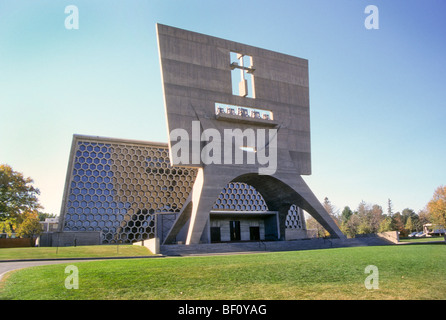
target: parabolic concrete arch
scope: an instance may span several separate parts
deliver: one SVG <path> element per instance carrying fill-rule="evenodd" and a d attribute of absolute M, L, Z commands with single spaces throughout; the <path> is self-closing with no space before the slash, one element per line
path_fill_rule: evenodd
<path fill-rule="evenodd" d="M 300 207 L 311 215 L 330 233 L 331 237 L 344 239 L 345 237 L 333 220 L 328 214 L 322 205 L 299 174 L 277 173 L 273 175 L 260 175 L 256 173 L 248 173 L 243 169 L 230 166 L 215 166 L 211 165 L 199 169 L 192 191 L 177 219 L 166 238 L 165 243 L 170 243 L 188 222 L 188 229 L 185 244 L 197 244 L 201 242 L 209 242 L 207 227 L 209 223 L 211 209 L 223 187 L 230 182 L 241 182 L 253 186 L 263 197 L 269 209 L 278 212 L 279 220 L 279 232 L 282 239 L 285 234 L 285 220 L 290 206 L 294 204 Z"/>
<path fill-rule="evenodd" d="M 330 234 L 333 238 L 345 238 L 345 236 L 340 230 L 333 220 L 302 178 L 298 175 L 280 174 L 276 176 L 264 175 L 260 175 L 257 173 L 247 173 L 239 176 L 232 180 L 236 182 L 243 182 L 251 185 L 259 191 L 264 198 L 269 209 L 275 211 L 279 211 L 279 216 L 280 234 L 285 235 L 285 220 L 289 209 L 292 204 L 295 204 L 306 211 L 318 221 Z"/>

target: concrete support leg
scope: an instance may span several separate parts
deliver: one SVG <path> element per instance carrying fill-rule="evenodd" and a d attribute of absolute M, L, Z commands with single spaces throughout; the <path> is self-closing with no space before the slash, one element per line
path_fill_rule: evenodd
<path fill-rule="evenodd" d="M 184 225 L 188 219 L 189 225 L 185 244 L 196 244 L 202 241 L 210 243 L 209 226 L 209 213 L 222 189 L 230 182 L 244 182 L 256 188 L 262 195 L 271 211 L 278 211 L 278 235 L 281 240 L 285 240 L 285 221 L 290 205 L 295 204 L 310 214 L 335 238 L 346 239 L 336 224 L 304 181 L 300 175 L 291 173 L 280 173 L 272 176 L 253 173 L 243 174 L 242 170 L 224 166 L 206 166 L 199 169 L 193 188 L 188 200 L 166 239 L 165 243 L 169 243 Z M 227 179 L 232 176 L 232 180 Z"/>

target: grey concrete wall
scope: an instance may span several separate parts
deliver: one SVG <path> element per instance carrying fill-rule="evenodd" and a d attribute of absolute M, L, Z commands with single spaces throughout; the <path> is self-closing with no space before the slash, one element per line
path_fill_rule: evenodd
<path fill-rule="evenodd" d="M 169 134 L 175 128 L 185 129 L 192 137 L 192 121 L 199 120 L 203 129 L 214 128 L 220 131 L 223 137 L 223 130 L 230 128 L 251 129 L 254 124 L 244 124 L 237 121 L 220 121 L 215 114 L 215 102 L 241 106 L 270 110 L 274 113 L 274 122 L 278 124 L 278 161 L 282 169 L 287 169 L 300 174 L 311 174 L 310 120 L 309 107 L 308 60 L 198 33 L 158 24 L 157 26 L 164 95 Z M 255 70 L 253 74 L 255 79 L 255 98 L 242 97 L 232 94 L 230 52 L 242 53 L 252 57 Z M 269 128 L 261 121 L 253 127 Z M 257 163 L 252 169 L 258 168 Z"/>
<path fill-rule="evenodd" d="M 153 254 L 159 254 L 160 252 L 160 239 L 158 238 L 152 238 L 154 239 L 149 239 L 141 241 L 135 242 L 134 241 L 133 245 L 144 246 L 150 250 Z"/>
<path fill-rule="evenodd" d="M 295 240 L 308 238 L 307 230 L 301 229 L 287 229 L 289 228 L 285 229 L 285 239 L 288 240 Z"/>
<path fill-rule="evenodd" d="M 41 238 L 40 246 L 45 246 L 60 247 L 67 246 L 72 246 L 95 245 L 101 245 L 101 231 L 81 232 L 74 232 L 66 231 L 64 232 L 60 232 L 50 233 L 44 234 Z"/>

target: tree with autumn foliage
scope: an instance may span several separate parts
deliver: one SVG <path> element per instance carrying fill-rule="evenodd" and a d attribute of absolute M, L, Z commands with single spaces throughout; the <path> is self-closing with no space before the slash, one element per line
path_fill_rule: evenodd
<path fill-rule="evenodd" d="M 330 234 L 323 226 L 312 217 L 310 217 L 306 222 L 307 229 L 310 230 L 315 230 L 317 233 L 317 237 L 326 237 L 330 236 Z M 333 206 L 328 198 L 329 197 L 325 197 L 323 202 L 322 204 L 325 210 L 338 226 L 339 226 L 338 210 Z"/>
<path fill-rule="evenodd" d="M 34 238 L 39 235 L 43 232 L 42 226 L 39 219 L 39 214 L 36 210 L 34 211 L 28 211 L 22 214 L 22 221 L 16 230 L 17 236 L 25 238 L 30 238 L 30 246 L 34 246 Z"/>
<path fill-rule="evenodd" d="M 12 169 L 12 167 L 6 164 L 0 164 L 0 232 L 5 232 L 11 234 L 26 218 L 25 213 L 37 212 L 37 210 L 42 208 L 38 201 L 39 189 L 33 186 L 33 181 L 30 177 L 25 178 L 23 174 Z"/>
<path fill-rule="evenodd" d="M 428 210 L 433 223 L 443 226 L 443 228 L 446 228 L 446 186 L 439 186 L 435 191 L 432 199 L 428 202 L 427 206 L 427 210 Z"/>

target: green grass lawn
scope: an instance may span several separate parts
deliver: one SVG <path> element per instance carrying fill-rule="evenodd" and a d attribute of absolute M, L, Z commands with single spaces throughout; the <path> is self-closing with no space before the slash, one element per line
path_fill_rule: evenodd
<path fill-rule="evenodd" d="M 8 275 L 2 285 L 0 291 L 0 299 L 179 299 L 241 299 L 379 299 L 446 299 L 446 245 L 422 244 L 421 245 L 341 248 L 332 249 L 238 255 L 114 260 L 74 263 L 79 272 L 79 289 L 66 289 L 64 283 L 68 275 L 64 272 L 67 264 L 36 267 L 19 270 Z M 379 273 L 379 289 L 366 289 L 364 282 L 367 276 L 364 269 L 369 265 L 377 266 Z"/>
<path fill-rule="evenodd" d="M 99 245 L 97 246 L 88 246 L 66 247 L 46 247 L 0 248 L 0 260 L 32 259 L 42 259 L 65 258 L 85 258 L 108 257 L 144 256 L 153 255 L 146 247 L 130 245 Z"/>

